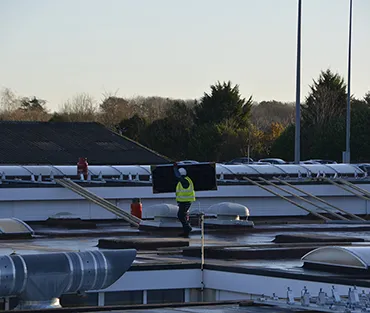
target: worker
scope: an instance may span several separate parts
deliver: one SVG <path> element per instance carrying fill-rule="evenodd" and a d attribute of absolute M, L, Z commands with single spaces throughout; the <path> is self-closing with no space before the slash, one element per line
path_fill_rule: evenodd
<path fill-rule="evenodd" d="M 178 219 L 182 224 L 183 228 L 183 232 L 179 236 L 183 237 L 188 238 L 192 228 L 189 222 L 188 212 L 193 201 L 195 201 L 195 194 L 194 185 L 191 179 L 187 176 L 187 172 L 185 168 L 178 168 L 178 164 L 174 162 L 174 172 L 178 182 L 176 188 L 176 200 L 178 204 L 179 209 L 178 210 Z"/>

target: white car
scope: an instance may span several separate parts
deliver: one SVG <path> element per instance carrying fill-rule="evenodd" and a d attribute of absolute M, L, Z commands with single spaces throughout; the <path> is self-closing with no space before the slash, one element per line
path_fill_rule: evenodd
<path fill-rule="evenodd" d="M 259 163 L 262 162 L 266 162 L 272 164 L 286 164 L 287 162 L 281 159 L 277 158 L 264 158 L 266 159 L 261 159 L 257 162 Z"/>

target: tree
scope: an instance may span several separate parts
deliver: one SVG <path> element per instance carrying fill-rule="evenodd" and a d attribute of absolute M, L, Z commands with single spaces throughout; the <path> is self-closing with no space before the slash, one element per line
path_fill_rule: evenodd
<path fill-rule="evenodd" d="M 196 112 L 197 122 L 201 124 L 217 124 L 225 120 L 234 119 L 236 122 L 238 127 L 248 127 L 252 104 L 252 96 L 247 100 L 241 97 L 238 85 L 232 86 L 231 81 L 221 83 L 219 82 L 211 86 L 211 93 L 204 93 L 199 104 L 195 109 Z"/>
<path fill-rule="evenodd" d="M 366 102 L 369 107 L 370 107 L 370 91 L 369 91 L 365 94 L 364 99 L 365 103 Z"/>
<path fill-rule="evenodd" d="M 96 103 L 93 97 L 88 94 L 84 93 L 80 93 L 75 95 L 72 99 L 67 100 L 63 105 L 60 113 L 66 117 L 69 121 L 80 122 L 84 121 L 87 122 L 92 121 L 96 121 L 97 117 L 96 116 L 97 108 Z"/>
<path fill-rule="evenodd" d="M 171 106 L 169 106 L 165 113 L 167 118 L 171 119 L 179 124 L 181 124 L 186 128 L 190 129 L 194 124 L 194 118 L 195 120 L 194 111 L 190 106 L 186 105 L 188 104 L 184 101 L 175 100 Z"/>
<path fill-rule="evenodd" d="M 127 99 L 122 98 L 115 95 L 105 94 L 103 100 L 99 106 L 101 114 L 100 115 L 100 121 L 106 126 L 110 128 L 115 129 L 116 127 L 122 120 L 131 118 L 136 112 L 135 108 L 131 105 Z"/>
<path fill-rule="evenodd" d="M 251 122 L 259 128 L 263 130 L 268 130 L 272 123 L 278 123 L 282 125 L 286 126 L 294 121 L 294 105 L 291 103 L 284 103 L 277 101 L 274 100 L 270 101 L 263 101 L 256 105 L 253 105 L 251 111 Z"/>
<path fill-rule="evenodd" d="M 1 93 L 1 101 L 0 99 L 1 107 L 1 111 L 3 112 L 7 112 L 15 110 L 19 108 L 20 104 L 19 98 L 17 96 L 10 88 L 4 88 Z"/>
<path fill-rule="evenodd" d="M 165 113 L 165 117 L 154 121 L 148 126 L 140 137 L 142 142 L 157 151 L 174 159 L 180 160 L 185 158 L 188 154 L 190 141 L 194 123 L 194 114 L 192 109 L 187 106 L 186 102 L 182 101 L 174 101 L 172 105 L 168 107 Z"/>
<path fill-rule="evenodd" d="M 220 147 L 222 143 L 222 135 L 218 126 L 214 124 L 209 123 L 205 124 L 196 125 L 192 130 L 189 144 L 189 149 L 188 158 L 197 160 L 198 161 L 216 161 L 220 160 Z"/>
<path fill-rule="evenodd" d="M 361 110 L 366 108 L 369 107 L 369 106 L 365 100 L 363 99 L 352 98 L 351 101 L 351 110 Z"/>
<path fill-rule="evenodd" d="M 69 122 L 68 116 L 54 112 L 48 121 L 51 122 Z"/>
<path fill-rule="evenodd" d="M 344 116 L 332 119 L 323 125 L 319 128 L 315 128 L 311 130 L 311 134 L 313 134 L 313 143 L 310 149 L 303 149 L 302 156 L 306 159 L 328 159 L 337 161 L 341 161 L 342 157 L 342 152 L 345 146 L 345 117 Z"/>
<path fill-rule="evenodd" d="M 20 109 L 24 111 L 40 111 L 38 112 L 46 111 L 45 104 L 46 106 L 46 101 L 38 98 L 34 97 L 31 99 L 27 97 L 25 97 L 20 100 Z"/>
<path fill-rule="evenodd" d="M 173 102 L 174 101 L 168 98 L 158 97 L 138 97 L 129 99 L 129 103 L 131 107 L 135 108 L 135 112 L 139 114 L 147 120 L 147 121 L 152 122 L 159 119 L 164 118 L 166 114 L 166 111 Z"/>
<path fill-rule="evenodd" d="M 148 124 L 146 120 L 138 115 L 139 114 L 136 114 L 131 117 L 127 119 L 122 120 L 119 124 L 118 126 L 119 132 L 135 141 L 140 141 L 141 138 L 143 133 L 146 129 L 148 126 Z"/>
<path fill-rule="evenodd" d="M 286 127 L 284 131 L 281 134 L 274 142 L 271 147 L 270 156 L 277 157 L 279 157 L 285 160 L 292 160 L 292 159 L 294 155 L 294 146 L 295 130 L 295 126 L 294 124 L 290 124 L 290 125 Z M 305 144 L 304 141 L 303 144 Z"/>
<path fill-rule="evenodd" d="M 321 126 L 327 123 L 334 118 L 339 118 L 345 115 L 346 109 L 346 101 L 347 97 L 346 90 L 346 85 L 343 78 L 338 74 L 334 74 L 328 69 L 326 72 L 322 71 L 317 81 L 314 80 L 313 84 L 310 88 L 310 92 L 305 103 L 302 107 L 302 117 L 304 125 Z"/>
<path fill-rule="evenodd" d="M 219 153 L 217 161 L 226 161 L 234 158 L 238 156 L 243 156 L 247 154 L 250 137 L 250 129 L 246 127 L 244 128 L 240 128 L 236 127 L 235 123 L 232 119 L 224 122 L 218 125 L 218 131 L 221 138 L 220 139 L 218 147 L 218 153 Z"/>
<path fill-rule="evenodd" d="M 360 110 L 354 110 L 351 115 L 351 159 L 360 162 L 370 162 L 370 110 L 370 106 L 369 106 Z"/>
<path fill-rule="evenodd" d="M 263 143 L 264 145 L 263 150 L 266 156 L 270 156 L 271 150 L 272 147 L 274 143 L 281 135 L 284 131 L 286 127 L 281 123 L 276 122 L 272 122 L 269 126 L 269 128 L 264 132 L 263 137 Z"/>
<path fill-rule="evenodd" d="M 49 119 L 49 115 L 46 108 L 46 101 L 36 97 L 31 98 L 27 97 L 19 97 L 12 91 L 8 88 L 2 89 L 1 98 L 1 113 L 0 120 L 25 121 L 45 121 Z"/>
<path fill-rule="evenodd" d="M 146 128 L 141 137 L 141 142 L 145 145 L 158 152 L 171 158 L 178 160 L 184 159 L 187 154 L 189 141 L 189 133 L 188 129 L 184 127 L 185 126 L 167 117 L 160 119 L 154 121 Z"/>

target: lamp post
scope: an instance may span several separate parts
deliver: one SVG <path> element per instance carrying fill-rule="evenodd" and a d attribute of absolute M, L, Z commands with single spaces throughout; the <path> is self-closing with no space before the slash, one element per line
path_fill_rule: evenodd
<path fill-rule="evenodd" d="M 347 93 L 347 100 L 346 121 L 346 146 L 345 157 L 344 159 L 345 163 L 350 163 L 351 158 L 350 157 L 350 136 L 351 114 L 351 109 L 350 105 L 351 93 L 350 94 L 351 88 L 351 55 L 352 23 L 352 0 L 350 0 L 349 25 L 348 49 L 348 72 Z"/>
<path fill-rule="evenodd" d="M 296 97 L 295 132 L 295 146 L 294 163 L 299 165 L 300 161 L 300 93 L 301 59 L 301 16 L 302 0 L 298 0 L 298 14 L 297 37 L 297 43 L 296 78 Z"/>

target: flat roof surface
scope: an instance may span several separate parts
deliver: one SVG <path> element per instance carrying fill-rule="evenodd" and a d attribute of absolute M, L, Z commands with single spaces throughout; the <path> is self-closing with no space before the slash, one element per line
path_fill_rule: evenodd
<path fill-rule="evenodd" d="M 194 313 L 233 313 L 237 312 L 252 313 L 271 313 L 298 312 L 297 308 L 295 309 L 288 309 L 280 307 L 264 306 L 240 306 L 237 304 L 224 304 L 219 305 L 216 304 L 212 305 L 202 305 L 190 306 L 172 307 L 163 305 L 163 306 L 158 308 L 126 309 L 110 311 L 100 311 L 101 313 L 106 312 L 113 312 L 118 313 L 122 312 L 129 313 L 140 313 L 144 312 L 155 313 Z"/>
<path fill-rule="evenodd" d="M 108 238 L 130 239 L 139 238 L 146 240 L 155 238 L 164 240 L 165 238 L 180 239 L 177 235 L 182 230 L 170 231 L 163 230 L 159 231 L 139 231 L 138 229 L 128 226 L 126 223 L 106 222 L 104 223 L 98 223 L 96 229 L 71 229 L 60 227 L 53 227 L 38 223 L 36 224 L 29 223 L 35 232 L 35 236 L 31 239 L 0 239 L 0 254 L 5 254 L 10 253 L 14 250 L 18 253 L 37 253 L 69 251 L 88 250 L 100 249 L 97 246 L 99 239 Z M 355 245 L 370 245 L 370 225 L 352 225 L 304 224 L 298 225 L 255 226 L 255 229 L 260 229 L 256 232 L 242 231 L 230 231 L 226 230 L 214 231 L 216 230 L 205 231 L 205 245 L 217 247 L 232 247 L 236 250 L 238 246 L 269 246 L 273 245 L 278 246 L 273 241 L 277 235 L 282 234 L 291 235 L 304 233 L 318 235 L 360 238 L 365 240 L 365 242 L 356 242 Z M 201 236 L 199 228 L 194 227 L 194 233 L 190 234 L 189 247 L 197 247 L 201 245 Z"/>
<path fill-rule="evenodd" d="M 205 237 L 206 254 L 205 263 L 210 266 L 227 268 L 231 271 L 271 271 L 284 274 L 285 273 L 321 277 L 323 272 L 318 270 L 303 268 L 303 262 L 301 258 L 306 252 L 327 244 L 322 242 L 274 243 L 275 237 L 280 234 L 291 234 L 319 236 L 337 236 L 344 239 L 353 238 L 360 238 L 366 240 L 362 242 L 347 242 L 343 244 L 355 246 L 370 246 L 370 232 L 363 230 L 364 225 L 351 225 L 347 228 L 343 225 L 329 225 L 311 225 L 312 231 L 306 229 L 310 225 L 305 225 L 305 232 L 300 231 L 304 225 L 290 225 L 275 227 L 261 227 L 260 231 L 256 233 L 243 232 L 215 231 L 206 232 Z M 177 246 L 162 248 L 156 248 L 144 250 L 138 249 L 138 254 L 133 266 L 162 266 L 177 264 L 183 266 L 191 264 L 195 266 L 200 264 L 200 252 L 201 238 L 199 229 L 194 228 L 195 232 L 191 236 L 189 240 L 177 237 L 178 231 L 169 233 L 165 231 L 142 232 L 123 223 L 110 222 L 98 224 L 96 229 L 69 229 L 58 227 L 52 227 L 39 224 L 31 225 L 36 235 L 29 239 L 0 239 L 0 254 L 7 255 L 14 252 L 18 254 L 31 254 L 61 252 L 73 252 L 99 249 L 98 244 L 100 239 L 148 242 L 152 240 L 167 242 L 183 240 L 185 247 Z M 286 259 L 286 253 L 295 248 L 298 249 L 292 257 Z M 193 249 L 199 256 L 183 253 L 187 249 Z M 265 253 L 269 249 L 273 249 L 276 257 L 272 257 Z M 344 274 L 329 273 L 333 277 L 349 277 Z M 256 251 L 262 252 L 261 256 L 255 255 Z M 212 250 L 214 255 L 206 256 Z M 362 277 L 361 281 L 367 281 L 366 277 Z M 319 227 L 322 231 L 318 231 L 314 228 Z"/>

